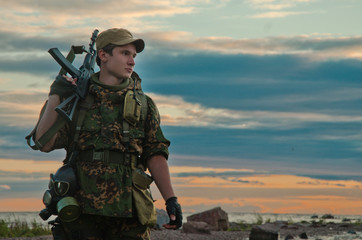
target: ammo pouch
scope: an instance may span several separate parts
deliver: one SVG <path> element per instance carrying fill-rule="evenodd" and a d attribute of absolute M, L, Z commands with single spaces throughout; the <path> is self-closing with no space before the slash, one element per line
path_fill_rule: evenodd
<path fill-rule="evenodd" d="M 152 177 L 146 174 L 142 169 L 137 168 L 132 170 L 132 174 L 133 188 L 132 190 L 133 202 L 135 206 L 139 222 L 143 225 L 154 226 L 157 221 L 156 215 L 156 211 L 155 207 L 153 203 L 153 199 L 149 190 L 149 186 L 153 181 Z"/>
<path fill-rule="evenodd" d="M 137 97 L 134 90 L 128 90 L 125 96 L 124 102 L 123 117 L 128 123 L 134 126 L 135 125 L 139 122 L 141 114 L 141 102 Z"/>

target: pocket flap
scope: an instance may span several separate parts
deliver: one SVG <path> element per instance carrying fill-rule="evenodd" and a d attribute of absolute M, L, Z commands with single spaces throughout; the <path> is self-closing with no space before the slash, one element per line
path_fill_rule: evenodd
<path fill-rule="evenodd" d="M 137 168 L 132 171 L 132 178 L 133 184 L 140 188 L 144 190 L 148 188 L 151 183 L 153 182 L 153 178 L 147 174 L 142 170 Z"/>

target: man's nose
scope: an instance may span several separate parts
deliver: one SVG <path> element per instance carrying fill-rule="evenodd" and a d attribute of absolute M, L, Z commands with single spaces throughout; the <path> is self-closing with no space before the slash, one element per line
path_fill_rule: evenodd
<path fill-rule="evenodd" d="M 134 66 L 135 65 L 135 61 L 133 57 L 130 57 L 129 61 L 128 62 L 129 65 Z"/>

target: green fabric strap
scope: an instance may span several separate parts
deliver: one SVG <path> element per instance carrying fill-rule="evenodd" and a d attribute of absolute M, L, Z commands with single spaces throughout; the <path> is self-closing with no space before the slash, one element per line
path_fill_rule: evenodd
<path fill-rule="evenodd" d="M 75 54 L 80 54 L 84 51 L 83 50 L 81 46 L 72 46 L 71 49 L 68 54 L 66 58 L 71 64 L 73 62 L 75 58 Z M 63 68 L 61 68 L 59 72 L 59 75 L 62 76 L 62 75 L 67 73 L 67 71 Z"/>
<path fill-rule="evenodd" d="M 122 126 L 123 130 L 123 136 L 122 141 L 124 144 L 126 148 L 124 163 L 125 166 L 130 166 L 130 155 L 129 151 L 130 137 L 130 132 L 129 123 L 127 121 L 123 120 Z"/>
<path fill-rule="evenodd" d="M 73 137 L 75 143 L 78 142 L 79 138 L 80 131 L 86 114 L 87 112 L 91 107 L 94 102 L 94 96 L 90 94 L 88 94 L 85 99 L 80 105 L 80 108 L 76 123 L 74 135 L 74 139 Z"/>
<path fill-rule="evenodd" d="M 36 130 L 38 126 L 39 122 L 39 120 L 36 126 L 30 134 L 26 137 L 27 143 L 33 150 L 38 150 L 42 148 L 47 142 L 49 142 L 52 137 L 66 124 L 66 120 L 59 116 L 56 121 L 49 130 L 42 135 L 42 138 L 41 136 L 37 142 L 35 139 L 34 140 Z M 34 145 L 32 145 L 31 141 L 35 142 L 34 143 Z"/>
<path fill-rule="evenodd" d="M 140 97 L 141 103 L 141 120 L 143 125 L 144 125 L 147 115 L 148 107 L 147 98 L 145 94 L 141 91 L 142 92 L 138 92 L 138 96 Z"/>

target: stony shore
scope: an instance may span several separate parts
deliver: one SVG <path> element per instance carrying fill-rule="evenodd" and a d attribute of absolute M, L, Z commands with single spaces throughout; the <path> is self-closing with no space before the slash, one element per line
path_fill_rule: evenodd
<path fill-rule="evenodd" d="M 279 239 L 284 240 L 289 236 L 289 239 L 295 239 L 334 240 L 342 240 L 346 239 L 351 240 L 358 239 L 362 239 L 362 224 L 346 223 L 304 223 L 284 224 L 280 221 L 275 223 L 267 223 L 270 225 L 274 225 L 278 227 L 280 236 Z M 152 230 L 151 235 L 151 240 L 245 240 L 249 239 L 250 230 L 240 231 L 242 230 L 228 231 L 213 231 L 209 234 L 184 233 L 182 229 L 176 230 L 167 230 L 164 229 L 160 230 Z M 52 236 L 41 236 L 43 237 L 23 238 L 0 238 L 1 240 L 51 240 Z"/>
<path fill-rule="evenodd" d="M 299 223 L 282 225 L 279 223 L 275 223 L 279 231 L 280 236 L 279 239 L 284 240 L 289 236 L 289 239 L 312 239 L 326 240 L 330 239 L 335 240 L 340 240 L 344 239 L 353 240 L 362 239 L 362 224 L 345 223 L 311 224 L 305 224 Z M 181 230 L 170 231 L 164 230 L 153 230 L 151 234 L 151 239 L 154 240 L 192 240 L 244 240 L 249 239 L 250 230 L 242 231 L 238 230 L 234 231 L 211 231 L 211 234 L 197 234 L 185 233 Z M 268 224 L 273 225 L 274 223 Z"/>

